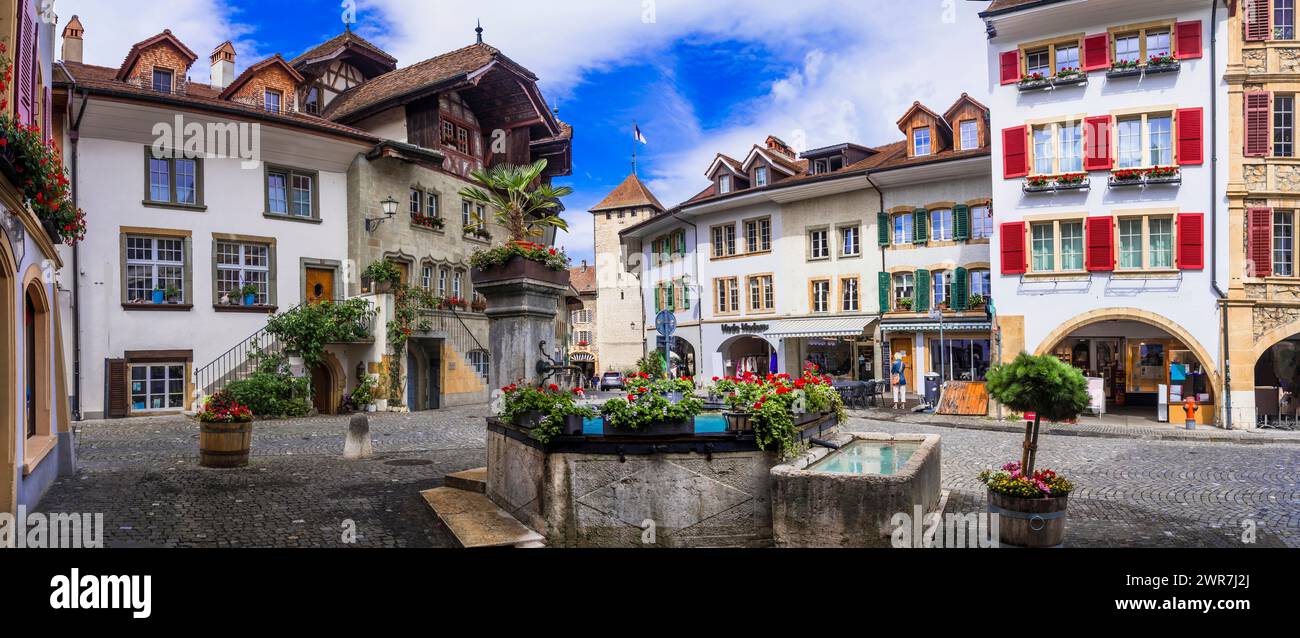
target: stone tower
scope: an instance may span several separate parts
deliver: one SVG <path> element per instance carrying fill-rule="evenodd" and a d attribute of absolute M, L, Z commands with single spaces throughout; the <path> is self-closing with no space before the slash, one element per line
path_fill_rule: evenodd
<path fill-rule="evenodd" d="M 638 277 L 639 263 L 629 263 L 618 234 L 623 230 L 665 212 L 664 207 L 633 172 L 602 201 L 590 210 L 594 217 L 594 230 L 597 289 L 594 346 L 602 372 L 611 370 L 624 371 L 633 368 L 645 351 L 645 318 L 641 283 Z"/>

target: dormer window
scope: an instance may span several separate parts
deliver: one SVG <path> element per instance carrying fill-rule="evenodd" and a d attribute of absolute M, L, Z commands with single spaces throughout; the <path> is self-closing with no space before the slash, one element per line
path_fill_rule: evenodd
<path fill-rule="evenodd" d="M 163 93 L 173 93 L 173 73 L 170 69 L 156 68 L 153 71 L 152 84 L 153 90 Z"/>
<path fill-rule="evenodd" d="M 816 175 L 824 174 L 829 172 L 829 164 L 827 159 L 818 159 L 813 162 L 813 174 Z"/>
<path fill-rule="evenodd" d="M 763 166 L 755 168 L 755 186 L 758 187 L 766 186 L 768 183 L 768 168 Z"/>
<path fill-rule="evenodd" d="M 280 91 L 271 89 L 266 89 L 264 93 L 264 107 L 266 111 L 276 113 L 282 112 L 282 101 L 283 95 Z"/>
<path fill-rule="evenodd" d="M 718 188 L 719 194 L 727 194 L 732 192 L 732 179 L 730 175 L 721 175 L 718 179 Z"/>
<path fill-rule="evenodd" d="M 913 156 L 926 156 L 931 154 L 931 133 L 929 127 L 920 127 L 913 130 Z"/>
<path fill-rule="evenodd" d="M 975 120 L 966 120 L 959 123 L 960 143 L 960 150 L 969 150 L 979 148 L 978 133 L 978 128 Z"/>

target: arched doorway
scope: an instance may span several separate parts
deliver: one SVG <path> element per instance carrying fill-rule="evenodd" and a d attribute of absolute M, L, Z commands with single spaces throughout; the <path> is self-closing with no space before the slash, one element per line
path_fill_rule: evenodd
<path fill-rule="evenodd" d="M 1061 325 L 1042 341 L 1035 354 L 1053 354 L 1090 377 L 1090 388 L 1101 395 L 1093 404 L 1100 404 L 1107 415 L 1136 422 L 1169 422 L 1181 426 L 1187 418 L 1180 404 L 1189 396 L 1196 397 L 1200 408 L 1195 417 L 1199 423 L 1214 424 L 1217 416 L 1216 403 L 1221 394 L 1221 382 L 1214 363 L 1207 350 L 1180 325 L 1154 313 L 1132 308 L 1107 308 L 1085 313 Z"/>
<path fill-rule="evenodd" d="M 760 376 L 776 372 L 777 367 L 774 363 L 775 350 L 769 342 L 759 337 L 745 335 L 734 337 L 723 342 L 718 349 L 722 359 L 722 368 L 724 376 L 737 376 L 750 371 Z"/>
<path fill-rule="evenodd" d="M 694 377 L 698 375 L 696 361 L 695 348 L 687 339 L 680 337 L 673 337 L 674 340 L 670 349 L 670 357 L 674 377 Z"/>
<path fill-rule="evenodd" d="M 332 353 L 326 352 L 322 360 L 311 368 L 312 402 L 314 409 L 321 415 L 337 415 L 342 404 L 343 392 L 346 381 L 346 374 L 337 358 Z"/>
<path fill-rule="evenodd" d="M 16 356 L 17 352 L 14 299 L 16 269 L 4 233 L 0 230 L 0 346 L 4 347 L 0 358 L 0 382 L 6 390 L 17 387 L 16 371 L 17 367 Z M 17 466 L 16 455 L 16 403 L 11 391 L 0 392 L 0 465 L 0 513 L 14 513 L 16 501 Z"/>
<path fill-rule="evenodd" d="M 1254 368 L 1254 377 L 1256 425 L 1267 427 L 1283 426 L 1289 428 L 1300 427 L 1300 334 L 1295 334 L 1270 344 L 1258 354 Z"/>

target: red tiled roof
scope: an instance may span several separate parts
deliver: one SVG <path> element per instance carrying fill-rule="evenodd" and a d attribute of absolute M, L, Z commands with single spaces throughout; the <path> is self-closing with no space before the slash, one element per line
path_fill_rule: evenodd
<path fill-rule="evenodd" d="M 277 53 L 249 67 L 234 80 L 220 95 L 220 99 L 228 99 L 259 72 L 265 68 L 275 65 L 281 66 L 297 83 L 301 84 L 305 79 Z"/>
<path fill-rule="evenodd" d="M 349 43 L 357 45 L 368 50 L 380 58 L 390 61 L 393 65 L 397 65 L 397 59 L 373 44 L 349 30 L 316 46 L 291 60 L 290 65 L 296 65 L 311 58 L 318 57 L 332 52 L 336 49 Z"/>
<path fill-rule="evenodd" d="M 137 43 L 132 46 L 122 64 L 116 71 L 115 76 L 121 80 L 125 80 L 143 50 L 155 44 L 166 42 L 172 45 L 185 56 L 189 59 L 191 64 L 198 59 L 197 55 L 177 38 L 168 30 Z"/>
<path fill-rule="evenodd" d="M 1037 5 L 1042 5 L 1051 4 L 1065 0 L 993 0 L 987 8 L 979 14 L 982 17 L 999 13 L 1007 13 Z"/>
<path fill-rule="evenodd" d="M 571 286 L 581 294 L 585 294 L 589 293 L 593 294 L 597 292 L 596 270 L 594 266 L 584 265 L 585 266 L 574 267 L 569 269 Z"/>
<path fill-rule="evenodd" d="M 639 179 L 639 177 L 634 173 L 630 175 L 603 200 L 590 210 L 592 212 L 649 206 L 661 211 L 666 209 L 647 187 Z"/>
<path fill-rule="evenodd" d="M 110 93 L 115 96 L 174 106 L 240 112 L 251 118 L 297 127 L 335 133 L 370 142 L 378 142 L 379 138 L 355 128 L 303 113 L 272 113 L 256 106 L 220 99 L 220 92 L 210 86 L 192 82 L 187 85 L 185 94 L 161 93 L 117 79 L 117 69 L 68 61 L 64 61 L 56 65 L 56 83 L 76 83 L 78 87 L 93 92 Z"/>

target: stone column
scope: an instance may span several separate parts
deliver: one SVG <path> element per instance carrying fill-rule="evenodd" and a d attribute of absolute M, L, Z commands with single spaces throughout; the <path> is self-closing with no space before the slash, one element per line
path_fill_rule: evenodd
<path fill-rule="evenodd" d="M 561 345 L 556 343 L 555 321 L 561 304 L 569 287 L 567 271 L 552 271 L 537 263 L 517 258 L 504 266 L 486 271 L 473 271 L 474 289 L 486 298 L 488 306 L 485 312 L 489 321 L 490 391 L 518 382 L 536 383 L 541 380 L 537 368 L 538 362 L 543 360 L 539 344 L 545 341 L 548 354 Z"/>

